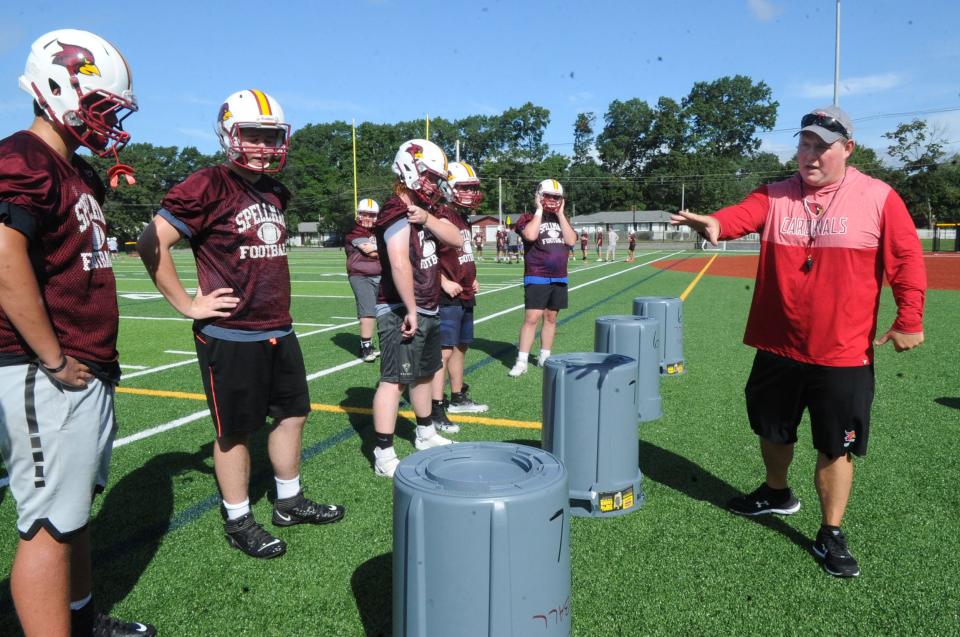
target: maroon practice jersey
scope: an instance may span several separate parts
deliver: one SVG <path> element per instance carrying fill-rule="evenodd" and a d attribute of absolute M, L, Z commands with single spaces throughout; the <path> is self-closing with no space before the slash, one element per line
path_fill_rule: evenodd
<path fill-rule="evenodd" d="M 116 365 L 117 352 L 118 311 L 115 280 L 107 240 L 107 223 L 101 208 L 104 197 L 104 186 L 91 167 L 75 154 L 69 164 L 36 135 L 22 130 L 0 142 L 0 209 L 3 222 L 27 235 L 35 275 L 55 333 L 65 353 L 98 366 Z M 8 359 L 33 358 L 33 353 L 15 330 L 6 315 L 0 309 L 0 355 Z"/>
<path fill-rule="evenodd" d="M 378 256 L 368 256 L 354 244 L 367 240 L 375 245 L 376 240 L 372 230 L 364 227 L 357 223 L 345 237 L 345 246 L 347 272 L 349 276 L 376 276 L 381 274 L 381 268 Z"/>
<path fill-rule="evenodd" d="M 431 233 L 420 224 L 410 224 L 409 259 L 412 266 L 415 301 L 417 307 L 428 312 L 437 311 L 440 293 L 438 269 L 437 242 Z M 378 296 L 378 304 L 403 304 L 395 286 L 384 235 L 389 228 L 396 223 L 406 219 L 408 206 L 399 197 L 393 196 L 381 208 L 374 228 L 382 272 L 382 276 Z"/>
<path fill-rule="evenodd" d="M 529 213 L 524 214 L 517 222 L 515 226 L 516 231 L 523 239 L 525 250 L 524 255 L 525 275 L 552 278 L 562 278 L 567 277 L 567 264 L 569 253 L 569 248 L 564 242 L 562 228 L 559 223 L 559 217 L 554 213 L 543 212 L 539 228 L 539 234 L 537 240 L 533 242 L 528 241 L 523 234 L 524 227 L 533 219 L 533 215 Z"/>
<path fill-rule="evenodd" d="M 169 191 L 163 200 L 161 214 L 189 239 L 196 261 L 200 289 L 207 294 L 219 288 L 231 288 L 240 301 L 229 317 L 197 321 L 197 328 L 210 324 L 224 328 L 257 331 L 278 329 L 290 326 L 290 282 L 286 245 L 287 235 L 284 212 L 290 196 L 286 188 L 274 179 L 264 176 L 252 185 L 223 165 L 199 170 Z"/>
<path fill-rule="evenodd" d="M 438 213 L 440 217 L 449 221 L 458 228 L 463 242 L 461 248 L 453 248 L 440 243 L 438 249 L 440 271 L 444 277 L 459 284 L 463 289 L 457 297 L 452 299 L 441 289 L 440 302 L 445 305 L 463 305 L 469 307 L 475 304 L 475 295 L 473 287 L 476 278 L 476 265 L 474 259 L 469 226 L 463 216 L 456 211 L 454 207 L 443 206 Z"/>

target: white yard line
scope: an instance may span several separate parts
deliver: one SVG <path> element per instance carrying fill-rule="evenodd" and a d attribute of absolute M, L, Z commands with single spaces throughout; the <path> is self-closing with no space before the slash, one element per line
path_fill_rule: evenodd
<path fill-rule="evenodd" d="M 123 364 L 119 364 L 120 369 L 132 369 L 139 370 L 146 369 L 149 367 L 147 366 L 141 365 Z"/>
<path fill-rule="evenodd" d="M 116 439 L 113 444 L 114 449 L 136 441 L 144 439 L 171 429 L 173 429 L 208 416 L 209 416 L 209 410 L 205 409 L 167 423 L 153 427 L 119 439 Z"/>
<path fill-rule="evenodd" d="M 178 362 L 146 369 L 129 374 L 122 375 L 124 380 L 125 380 L 158 372 L 190 364 L 197 362 L 197 359 L 194 355 L 194 357 Z"/>

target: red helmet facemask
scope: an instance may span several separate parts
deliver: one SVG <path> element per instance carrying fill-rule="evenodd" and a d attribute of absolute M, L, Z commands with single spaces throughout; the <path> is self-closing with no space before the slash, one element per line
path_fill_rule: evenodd
<path fill-rule="evenodd" d="M 564 200 L 562 196 L 544 193 L 541 197 L 541 205 L 544 212 L 553 213 L 558 213 L 561 209 Z"/>
<path fill-rule="evenodd" d="M 230 150 L 229 157 L 234 164 L 246 170 L 270 174 L 280 172 L 285 164 L 289 145 L 290 131 L 290 124 L 282 123 L 263 128 L 267 130 L 275 130 L 279 140 L 273 146 L 260 146 L 244 141 L 241 135 L 242 130 L 258 130 L 258 127 L 244 126 L 237 124 L 233 125 L 229 132 Z M 257 166 L 250 164 L 251 159 L 258 156 L 261 158 L 261 165 Z"/>
<path fill-rule="evenodd" d="M 137 109 L 137 104 L 108 92 L 94 91 L 81 96 L 79 86 L 75 86 L 79 99 L 79 109 L 64 113 L 63 127 L 82 145 L 88 148 L 98 156 L 103 157 L 114 154 L 124 147 L 130 141 L 130 134 L 123 130 L 122 122 Z M 54 115 L 50 112 L 51 120 L 57 121 Z"/>
<path fill-rule="evenodd" d="M 478 208 L 484 199 L 484 195 L 480 189 L 479 184 L 465 184 L 453 186 L 453 201 L 459 206 L 464 208 L 473 209 Z"/>
<path fill-rule="evenodd" d="M 449 188 L 446 181 L 445 177 L 429 170 L 424 170 L 420 175 L 418 181 L 419 189 L 411 191 L 420 201 L 428 206 L 434 206 L 445 197 L 444 187 Z"/>
<path fill-rule="evenodd" d="M 367 212 L 359 212 L 357 216 L 357 223 L 362 227 L 367 229 L 372 228 L 375 222 L 377 217 L 377 213 Z"/>

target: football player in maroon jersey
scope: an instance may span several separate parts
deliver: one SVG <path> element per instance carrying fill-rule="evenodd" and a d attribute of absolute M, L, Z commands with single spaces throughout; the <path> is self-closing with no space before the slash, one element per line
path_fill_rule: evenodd
<path fill-rule="evenodd" d="M 125 623 L 97 612 L 92 600 L 89 516 L 93 493 L 105 487 L 114 434 L 114 387 L 120 376 L 116 346 L 118 318 L 115 283 L 102 208 L 105 191 L 102 181 L 76 152 L 81 145 L 102 156 L 115 153 L 130 139 L 120 122 L 137 108 L 128 67 L 120 52 L 109 42 L 87 31 L 63 29 L 45 34 L 34 42 L 19 84 L 33 99 L 34 120 L 30 128 L 0 141 L 0 387 L 0 447 L 17 507 L 20 540 L 11 573 L 10 590 L 25 635 L 156 634 L 153 626 Z"/>
<path fill-rule="evenodd" d="M 519 336 L 517 361 L 507 374 L 513 378 L 527 373 L 529 353 L 535 339 L 537 326 L 542 320 L 540 349 L 538 361 L 541 368 L 549 357 L 556 330 L 556 323 L 559 311 L 568 307 L 568 269 L 567 256 L 569 249 L 576 241 L 576 234 L 564 215 L 565 199 L 562 185 L 554 179 L 545 179 L 539 183 L 535 196 L 535 214 L 525 213 L 514 226 L 523 238 L 525 248 L 524 271 L 525 313 Z"/>
<path fill-rule="evenodd" d="M 475 170 L 465 162 L 454 162 L 449 165 L 448 178 L 452 197 L 450 206 L 444 206 L 443 214 L 460 232 L 463 243 L 460 247 L 439 246 L 439 261 L 442 292 L 440 296 L 440 327 L 443 368 L 437 372 L 433 385 L 433 417 L 436 428 L 444 433 L 457 433 L 460 427 L 449 420 L 444 412 L 459 413 L 480 413 L 488 411 L 488 406 L 474 402 L 469 395 L 469 387 L 464 381 L 465 356 L 473 340 L 475 299 L 479 289 L 471 243 L 468 215 L 479 207 L 483 200 L 479 178 Z M 450 377 L 451 398 L 448 404 L 444 398 L 445 375 Z"/>
<path fill-rule="evenodd" d="M 457 228 L 434 214 L 449 188 L 446 180 L 448 167 L 446 155 L 440 147 L 426 139 L 412 139 L 401 145 L 395 157 L 393 169 L 397 177 L 393 196 L 382 206 L 374 228 L 382 273 L 377 305 L 377 321 L 381 350 L 381 375 L 373 405 L 375 435 L 374 468 L 376 475 L 392 477 L 399 462 L 393 443 L 401 393 L 407 387 L 417 421 L 415 443 L 418 450 L 452 443 L 437 433 L 431 414 L 431 382 L 436 372 L 442 368 L 438 312 L 440 292 L 437 241 L 456 247 L 462 246 L 462 238 Z"/>
<path fill-rule="evenodd" d="M 304 496 L 299 482 L 302 432 L 310 406 L 304 363 L 290 314 L 290 280 L 286 252 L 285 209 L 290 196 L 285 186 L 268 175 L 279 172 L 285 164 L 290 128 L 276 99 L 256 89 L 231 94 L 220 108 L 215 128 L 227 158 L 223 164 L 199 170 L 168 192 L 159 211 L 138 242 L 138 252 L 159 290 L 178 312 L 195 320 L 193 329 L 202 378 L 215 428 L 214 467 L 223 502 L 226 534 L 231 544 L 254 558 L 272 558 L 284 554 L 287 545 L 257 523 L 249 504 L 250 435 L 272 417 L 274 425 L 269 434 L 268 455 L 274 471 L 277 493 L 271 520 L 276 527 L 303 523 L 322 524 L 339 521 L 345 513 L 343 506 L 316 503 Z M 193 298 L 185 291 L 168 250 L 182 238 L 189 239 L 197 264 L 198 288 Z"/>
<path fill-rule="evenodd" d="M 376 299 L 379 287 L 381 267 L 372 229 L 379 212 L 379 204 L 372 199 L 366 198 L 358 202 L 355 226 L 346 234 L 344 246 L 348 279 L 355 297 L 360 330 L 360 342 L 359 357 L 366 362 L 373 362 L 381 354 L 373 347 L 373 335 L 376 324 Z"/>

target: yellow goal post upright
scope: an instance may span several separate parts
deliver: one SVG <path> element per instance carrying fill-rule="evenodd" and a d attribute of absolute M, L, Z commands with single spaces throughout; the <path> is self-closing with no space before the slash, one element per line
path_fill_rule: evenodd
<path fill-rule="evenodd" d="M 956 252 L 960 252 L 960 223 L 935 223 L 934 228 L 932 249 L 933 253 L 942 251 L 947 252 L 951 251 L 948 241 L 952 234 L 953 242 L 952 251 Z"/>

